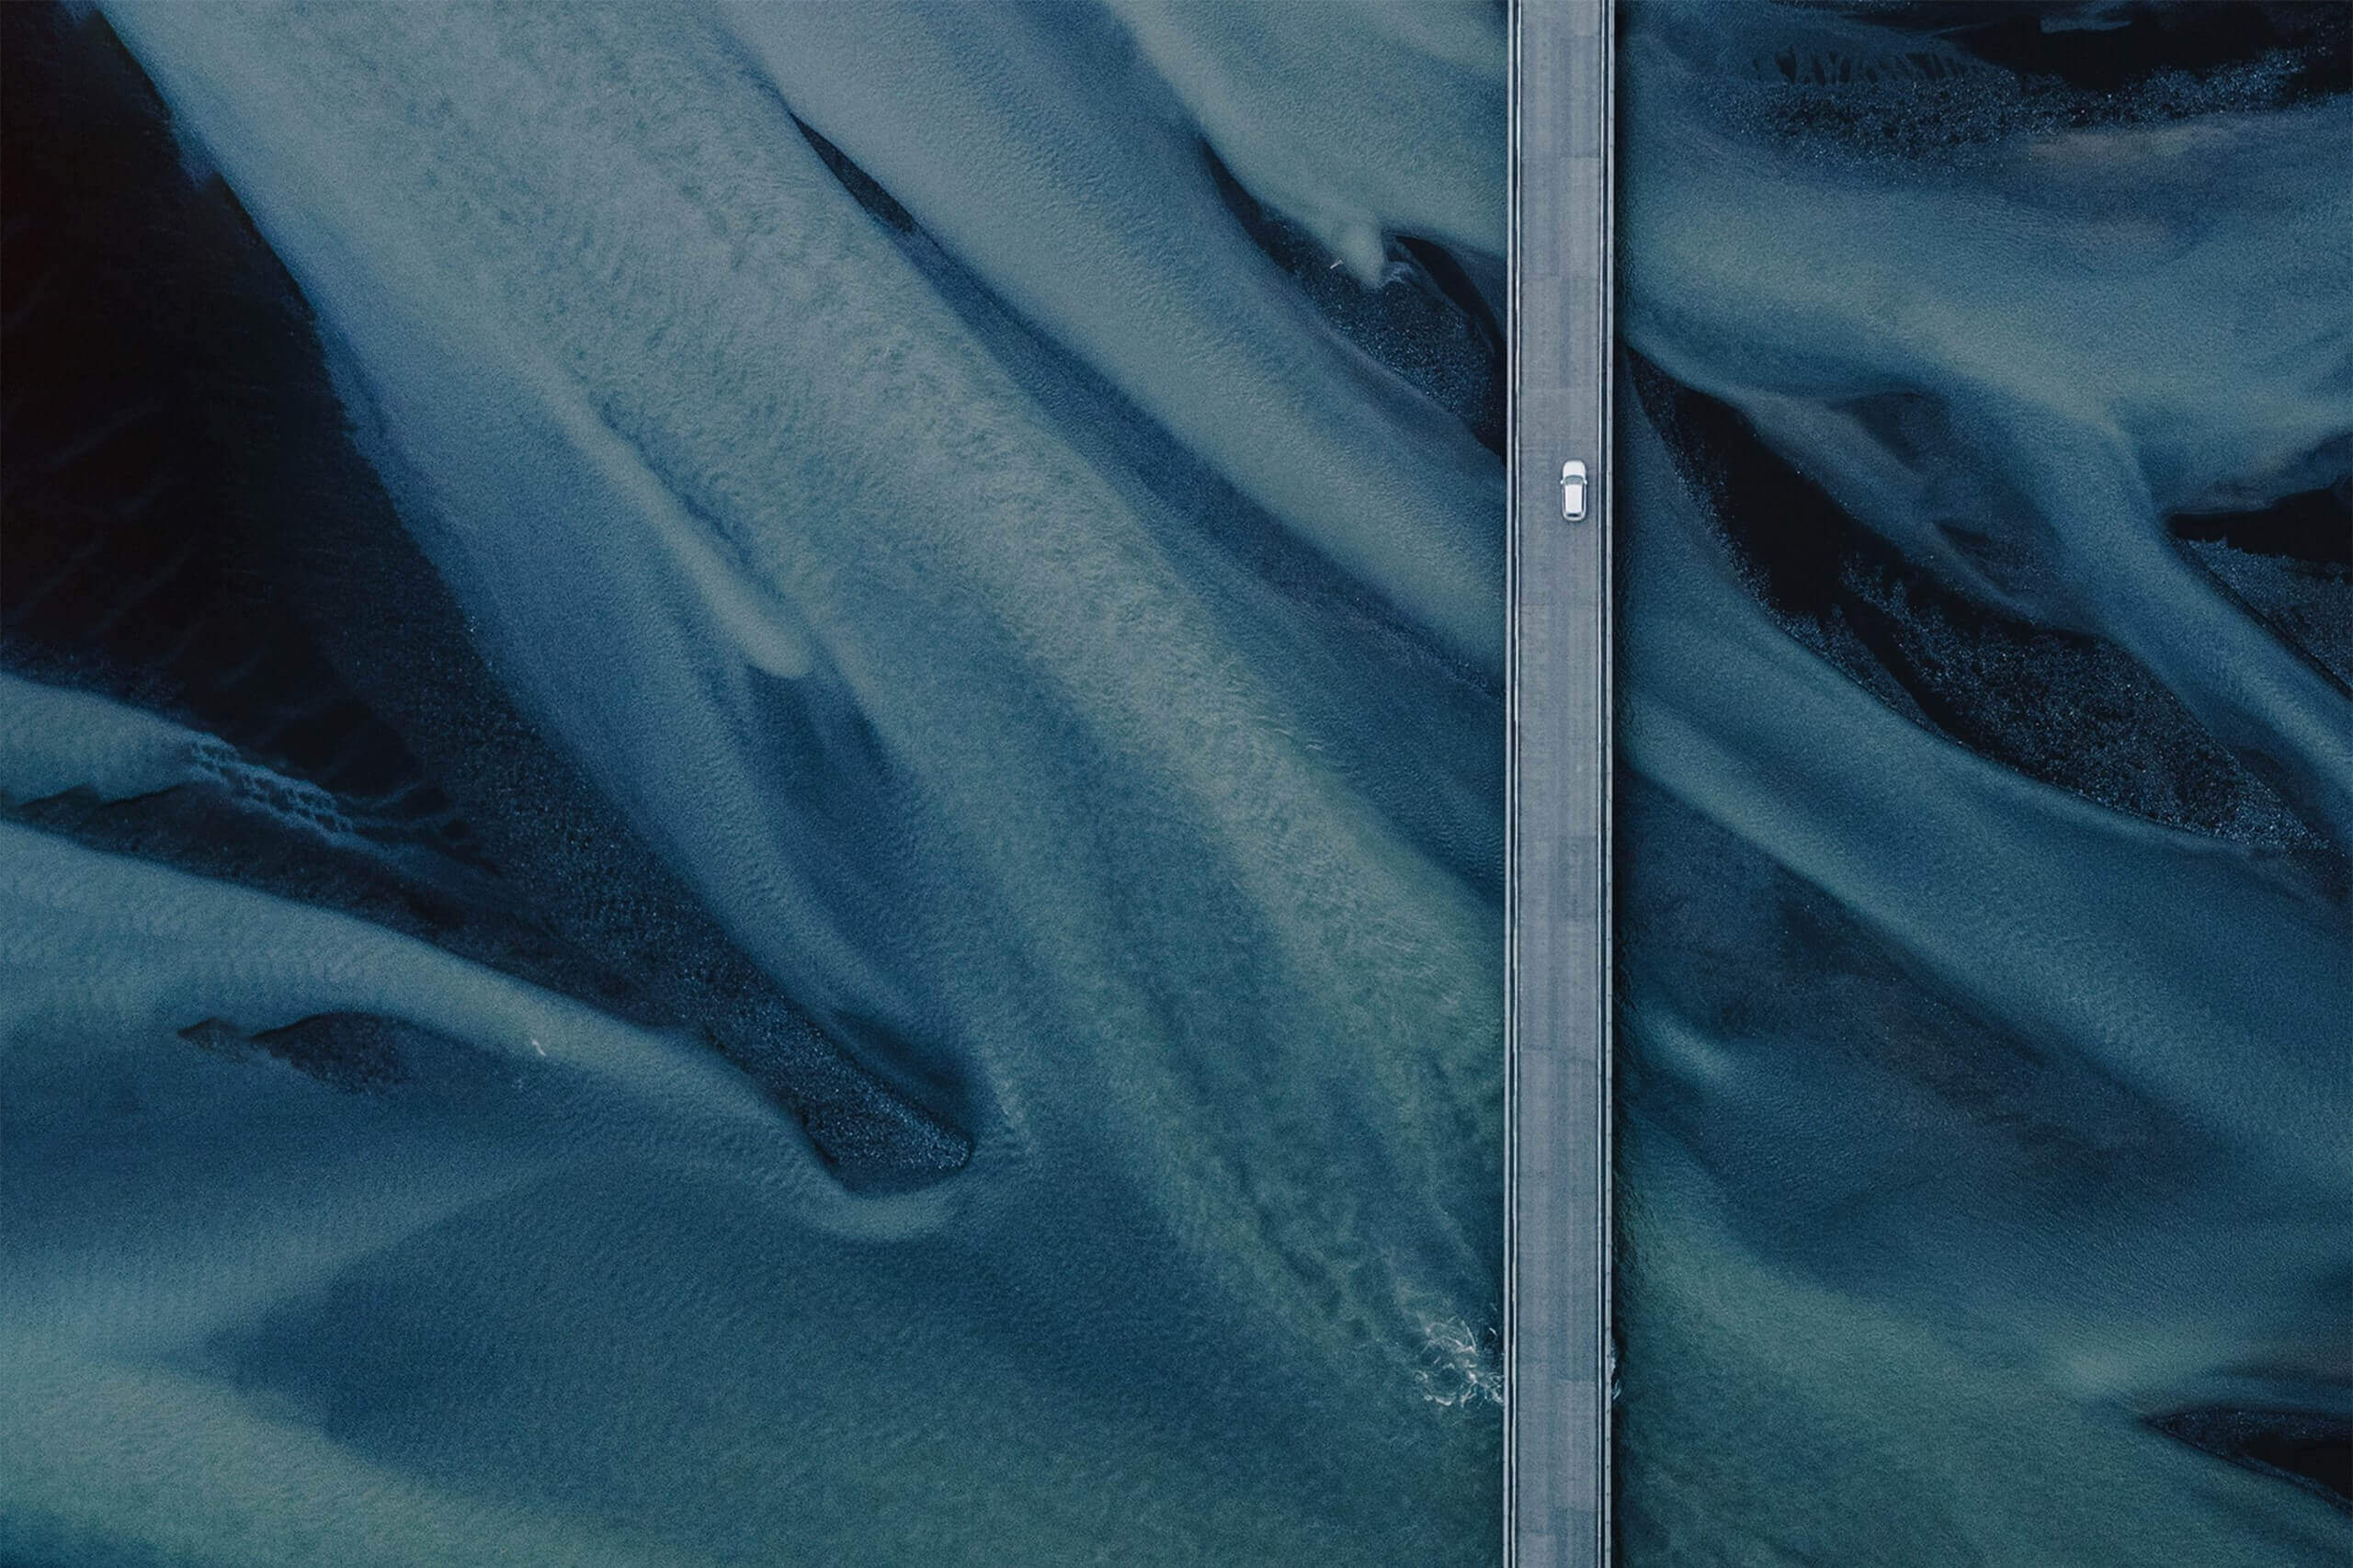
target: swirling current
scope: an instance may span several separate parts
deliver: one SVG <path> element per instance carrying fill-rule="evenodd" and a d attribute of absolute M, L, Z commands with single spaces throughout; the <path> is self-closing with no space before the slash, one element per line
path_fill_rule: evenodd
<path fill-rule="evenodd" d="M 193 6 L 4 7 L 6 223 L 0 623 L 0 1559 L 46 1563 L 1484 1563 L 1500 1548 L 1506 16 L 1492 3 Z M 2341 1560 L 2352 1358 L 2352 346 L 2346 23 L 2332 7 L 1869 5 L 1631 6 L 1621 14 L 1618 411 L 1619 1550 L 1646 1564 L 2328 1564 Z"/>
<path fill-rule="evenodd" d="M 1620 1532 L 1630 1564 L 2325 1564 L 2345 1561 L 2353 1366 L 2353 947 L 2346 903 L 2353 799 L 2353 532 L 2347 517 L 2353 437 L 2353 103 L 2343 6 L 1634 6 L 1621 39 L 1619 710 Z"/>
<path fill-rule="evenodd" d="M 1486 1562 L 1500 1515 L 1503 30 L 1487 8 L 1313 13 L 1138 2 L 1112 6 L 8 6 L 7 684 L 0 688 L 6 1219 L 0 1308 L 0 1560 L 68 1563 Z"/>

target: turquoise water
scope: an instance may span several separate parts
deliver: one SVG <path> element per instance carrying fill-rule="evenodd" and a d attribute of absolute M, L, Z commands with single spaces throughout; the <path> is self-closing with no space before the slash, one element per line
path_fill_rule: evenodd
<path fill-rule="evenodd" d="M 26 134 L 17 170 L 145 171 L 127 267 L 206 301 L 168 319 L 210 445 L 181 455 L 229 476 L 176 528 L 221 530 L 222 612 L 125 676 L 130 620 L 180 615 L 193 566 L 119 616 L 83 612 L 0 690 L 8 1265 L 0 1273 L 0 1555 L 64 1562 L 1480 1563 L 1499 1551 L 1501 463 L 1491 445 L 1502 210 L 1502 28 L 1489 9 L 1320 15 L 1191 7 L 389 9 L 128 6 L 94 20 L 16 21 L 17 58 L 86 71 L 41 102 L 115 163 Z M 363 742 L 389 784 L 347 788 Z"/>
<path fill-rule="evenodd" d="M 1499 1551 L 1501 489 L 1497 388 L 1504 53 L 1497 8 L 1118 4 L 1098 7 L 7 8 L 7 519 L 0 581 L 0 1558 L 46 1563 L 1470 1563 Z M 1632 7 L 1620 152 L 1620 1548 L 1649 1565 L 2339 1562 L 2353 1257 L 2347 437 L 2353 419 L 2342 44 L 2320 8 L 1807 6 Z"/>
<path fill-rule="evenodd" d="M 2353 1549 L 2344 1507 L 2353 1366 L 2353 939 L 2345 902 L 2353 767 L 2353 530 L 2346 508 L 2353 343 L 2343 27 L 2312 8 L 1827 9 L 1637 6 L 1623 72 L 1620 716 L 1622 1531 L 1629 1564 L 2332 1564 Z"/>

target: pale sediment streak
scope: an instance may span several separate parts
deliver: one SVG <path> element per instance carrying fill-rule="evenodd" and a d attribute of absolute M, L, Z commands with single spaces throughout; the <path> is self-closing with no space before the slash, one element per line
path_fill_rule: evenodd
<path fill-rule="evenodd" d="M 2313 1491 L 2199 1452 L 2158 1425 L 2182 1408 L 2284 1412 L 2344 1429 L 2353 1109 L 2347 1033 L 2353 961 L 2342 874 L 2353 809 L 2353 705 L 2340 679 L 2201 570 L 2167 534 L 2177 514 L 2247 509 L 2341 480 L 2353 414 L 2353 189 L 2332 173 L 2353 128 L 2344 96 L 2280 108 L 2226 100 L 2055 135 L 1972 101 L 2011 81 L 1938 40 L 1825 15 L 1684 7 L 1645 11 L 1628 39 L 1622 267 L 1625 344 L 1647 363 L 1621 383 L 1624 859 L 1625 1515 L 1630 1562 L 2330 1562 L 2344 1553 L 2344 1523 Z M 1922 683 L 1917 711 L 1779 625 L 1727 520 L 1768 542 L 1793 527 L 1711 478 L 1720 453 L 1677 425 L 1691 392 L 1736 409 L 1747 436 L 1978 617 L 2105 640 L 2240 762 L 2247 790 L 2286 802 L 2300 854 L 2146 819 L 1963 748 L 1922 716 L 1957 684 Z M 2088 749 L 2092 717 L 2054 707 L 2025 722 Z M 2136 764 L 2150 778 L 2203 767 L 2148 733 Z"/>
<path fill-rule="evenodd" d="M 107 13 L 310 301 L 359 438 L 509 691 L 767 972 L 894 1087 L 972 1136 L 970 1165 L 924 1190 L 879 1198 L 841 1191 L 790 1122 L 705 1051 L 343 915 L 11 830 L 15 1070 L 39 1090 L 63 1182 L 135 1137 L 148 1175 L 216 1199 L 163 1263 L 89 1240 L 120 1194 L 54 1204 L 23 1255 L 43 1411 L 80 1371 L 103 1406 L 16 1484 L 17 1541 L 234 1557 L 238 1517 L 266 1508 L 243 1453 L 265 1447 L 302 1504 L 250 1541 L 283 1561 L 354 1492 L 396 1557 L 446 1561 L 544 1527 L 554 1556 L 899 1562 L 993 1541 L 1020 1561 L 1073 1561 L 1116 1538 L 1163 1562 L 1482 1561 L 1492 1550 L 1493 1406 L 1438 1411 L 1421 1398 L 1426 1314 L 1484 1323 L 1499 1269 L 1499 466 L 1452 419 L 1316 320 L 1226 213 L 1181 123 L 1130 121 L 1069 63 L 1118 44 L 1117 22 L 1030 32 L 1012 13 L 857 12 L 875 46 L 844 70 L 898 94 L 924 136 L 894 144 L 780 67 L 783 12 L 727 29 L 703 12 L 125 7 Z M 1056 402 L 998 354 L 811 150 L 788 107 L 869 168 L 962 267 L 1096 381 Z M 412 1077 L 383 1095 L 340 1093 L 268 1059 L 271 1032 L 323 1014 L 391 1020 Z M 127 761 L 41 756 L 26 790 L 174 789 L 180 738 L 113 716 Z M 105 1501 L 136 1468 L 108 1433 L 142 1420 L 221 1502 L 179 1520 Z M 1152 421 L 1189 477 L 1176 488 L 1108 460 L 1092 426 Z M 989 109 L 986 61 L 1054 88 L 1039 119 Z M 247 1118 L 270 1130 L 244 1167 L 210 1130 Z M 302 1192 L 351 1219 L 333 1235 L 285 1217 Z M 1103 267 L 1075 268 L 1023 225 L 1051 225 Z M 1224 540 L 1279 528 L 1280 572 Z M 1495 87 L 1501 55 L 1427 65 Z M 94 1133 L 107 1084 L 131 1120 Z"/>

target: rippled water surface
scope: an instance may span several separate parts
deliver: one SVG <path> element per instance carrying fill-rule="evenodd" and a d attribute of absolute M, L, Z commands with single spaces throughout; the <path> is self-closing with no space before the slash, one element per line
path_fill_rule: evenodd
<path fill-rule="evenodd" d="M 1483 1563 L 1499 1551 L 1503 30 L 1496 6 L 1267 7 L 1123 1 L 1100 6 L 6 6 L 6 673 L 0 676 L 0 1558 L 56 1563 Z"/>
<path fill-rule="evenodd" d="M 2346 1562 L 2353 1386 L 2353 976 L 2346 852 L 2353 838 L 2353 532 L 2346 505 L 2353 439 L 2353 103 L 2343 6 L 1633 6 L 1621 40 L 1620 562 L 1621 1535 L 1628 1564 L 2329 1564 Z"/>
<path fill-rule="evenodd" d="M 49 1563 L 1488 1563 L 1500 1548 L 1504 28 L 1495 5 L 207 6 L 5 6 L 5 518 L 0 578 L 0 1560 Z M 2342 6 L 1635 4 L 1620 29 L 1620 1543 L 1631 1567 L 2341 1563 L 2353 1368 L 2353 96 Z"/>

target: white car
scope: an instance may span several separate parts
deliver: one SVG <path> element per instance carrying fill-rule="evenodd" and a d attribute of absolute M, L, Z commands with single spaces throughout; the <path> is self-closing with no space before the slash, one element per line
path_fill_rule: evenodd
<path fill-rule="evenodd" d="M 1561 474 L 1563 518 L 1571 522 L 1583 520 L 1587 513 L 1588 482 L 1586 466 L 1583 461 L 1572 460 L 1563 463 Z"/>

